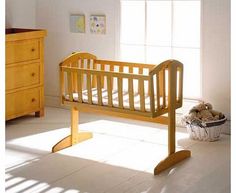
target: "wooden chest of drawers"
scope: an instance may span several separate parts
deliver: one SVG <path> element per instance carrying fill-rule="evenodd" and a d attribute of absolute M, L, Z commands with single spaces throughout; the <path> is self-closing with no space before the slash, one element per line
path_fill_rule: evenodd
<path fill-rule="evenodd" d="M 46 35 L 46 30 L 36 30 L 13 28 L 15 29 L 6 29 L 6 72 L 6 112 L 6 120 L 8 120 L 34 112 L 36 116 L 44 116 L 44 38 Z"/>

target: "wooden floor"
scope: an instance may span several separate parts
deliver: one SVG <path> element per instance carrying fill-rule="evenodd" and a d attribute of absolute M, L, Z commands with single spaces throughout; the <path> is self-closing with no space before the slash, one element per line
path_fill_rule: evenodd
<path fill-rule="evenodd" d="M 6 123 L 6 182 L 5 184 L 6 192 L 16 193 L 20 192 L 47 193 L 142 193 L 213 193 L 230 193 L 230 135 L 222 135 L 220 141 L 216 142 L 202 142 L 190 140 L 184 128 L 177 128 L 176 143 L 177 150 L 188 148 L 192 153 L 192 157 L 170 169 L 165 171 L 159 175 L 153 177 L 153 169 L 157 163 L 166 156 L 167 148 L 167 126 L 146 122 L 137 121 L 92 114 L 81 113 L 81 130 L 93 132 L 93 138 L 79 144 L 56 153 L 51 154 L 51 147 L 59 140 L 68 135 L 70 122 L 70 111 L 62 109 L 46 107 L 45 117 L 37 118 L 30 116 L 10 121 Z"/>

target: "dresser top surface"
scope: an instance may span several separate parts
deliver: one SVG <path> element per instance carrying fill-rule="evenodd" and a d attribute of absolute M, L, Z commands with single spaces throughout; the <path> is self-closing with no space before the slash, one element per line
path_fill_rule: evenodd
<path fill-rule="evenodd" d="M 47 31 L 42 29 L 31 29 L 15 28 L 7 28 L 5 31 L 6 37 L 6 41 L 12 41 L 28 39 L 37 38 L 45 37 L 47 35 Z"/>

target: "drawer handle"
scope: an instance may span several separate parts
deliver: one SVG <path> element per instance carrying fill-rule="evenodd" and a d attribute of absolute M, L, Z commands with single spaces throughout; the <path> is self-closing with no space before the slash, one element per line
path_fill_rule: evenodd
<path fill-rule="evenodd" d="M 35 50 L 35 48 L 32 48 L 31 51 L 34 52 Z"/>
<path fill-rule="evenodd" d="M 31 101 L 34 102 L 37 100 L 34 98 L 33 97 Z"/>
<path fill-rule="evenodd" d="M 32 74 L 31 72 L 31 76 L 34 77 L 35 75 L 34 71 Z"/>

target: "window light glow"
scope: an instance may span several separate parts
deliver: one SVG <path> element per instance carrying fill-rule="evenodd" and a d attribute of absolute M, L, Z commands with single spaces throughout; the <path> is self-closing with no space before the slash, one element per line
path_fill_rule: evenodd
<path fill-rule="evenodd" d="M 121 14 L 120 59 L 126 61 L 152 63 L 158 64 L 169 59 L 174 59 L 178 60 L 184 64 L 184 98 L 201 98 L 201 85 L 200 50 L 200 21 L 201 5 L 200 0 L 191 0 L 187 1 L 179 0 L 121 0 Z"/>

